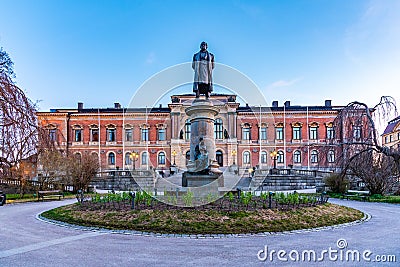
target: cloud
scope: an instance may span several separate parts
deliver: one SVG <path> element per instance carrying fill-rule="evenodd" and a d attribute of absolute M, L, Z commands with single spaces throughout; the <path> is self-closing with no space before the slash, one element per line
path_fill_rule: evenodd
<path fill-rule="evenodd" d="M 279 80 L 274 82 L 267 87 L 269 88 L 273 88 L 284 87 L 288 87 L 293 85 L 302 80 L 304 78 L 295 78 L 297 79 L 289 80 Z"/>
<path fill-rule="evenodd" d="M 147 57 L 145 61 L 145 63 L 149 65 L 154 63 L 156 60 L 156 56 L 154 52 L 150 52 Z"/>

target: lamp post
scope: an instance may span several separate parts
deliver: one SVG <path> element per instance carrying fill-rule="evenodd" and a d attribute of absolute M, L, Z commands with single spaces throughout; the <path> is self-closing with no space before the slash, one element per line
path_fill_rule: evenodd
<path fill-rule="evenodd" d="M 177 153 L 174 149 L 172 152 L 173 160 L 173 165 L 176 165 L 175 161 Z"/>
<path fill-rule="evenodd" d="M 276 164 L 277 156 L 278 154 L 276 150 L 275 150 L 270 153 L 270 157 L 271 157 L 274 163 L 274 165 L 273 169 L 276 169 Z"/>
<path fill-rule="evenodd" d="M 136 166 L 135 162 L 138 160 L 139 154 L 139 153 L 134 151 L 130 153 L 130 156 L 129 156 L 132 162 L 133 168 L 134 171 L 136 167 L 135 164 Z"/>
<path fill-rule="evenodd" d="M 235 165 L 235 158 L 237 154 L 236 150 L 232 150 L 231 153 L 231 155 L 233 159 L 233 165 Z"/>

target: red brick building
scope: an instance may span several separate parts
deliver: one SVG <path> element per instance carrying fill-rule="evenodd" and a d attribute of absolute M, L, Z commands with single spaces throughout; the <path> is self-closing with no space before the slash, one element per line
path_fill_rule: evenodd
<path fill-rule="evenodd" d="M 88 152 L 98 157 L 102 170 L 117 169 L 125 169 L 129 167 L 167 169 L 174 163 L 180 168 L 185 169 L 189 149 L 190 125 L 185 110 L 194 99 L 194 95 L 173 95 L 167 107 L 146 108 L 140 107 L 126 109 L 115 103 L 113 108 L 84 108 L 81 102 L 76 109 L 53 109 L 48 112 L 38 112 L 39 123 L 48 130 L 50 138 L 57 144 L 60 149 L 70 153 Z M 222 167 L 236 164 L 241 168 L 256 166 L 264 169 L 271 168 L 274 164 L 270 152 L 277 151 L 275 165 L 279 168 L 332 169 L 336 167 L 335 163 L 336 150 L 321 150 L 321 146 L 325 145 L 329 139 L 336 138 L 332 123 L 341 107 L 332 106 L 330 100 L 319 106 L 292 106 L 288 100 L 282 106 L 275 100 L 270 107 L 242 105 L 236 101 L 236 95 L 220 94 L 212 94 L 210 98 L 220 111 L 215 120 L 214 136 L 216 140 L 216 159 Z M 135 162 L 132 161 L 132 152 L 136 152 Z"/>

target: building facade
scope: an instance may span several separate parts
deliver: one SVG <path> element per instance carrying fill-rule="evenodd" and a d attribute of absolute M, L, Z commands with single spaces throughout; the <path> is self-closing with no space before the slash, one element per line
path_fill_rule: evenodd
<path fill-rule="evenodd" d="M 90 153 L 98 158 L 102 170 L 127 169 L 133 168 L 167 170 L 172 166 L 185 170 L 190 148 L 190 122 L 184 110 L 190 106 L 195 96 L 191 94 L 185 95 L 173 95 L 167 107 L 160 106 L 155 108 L 123 108 L 116 102 L 113 108 L 84 108 L 81 102 L 76 109 L 53 109 L 48 112 L 38 112 L 39 124 L 47 130 L 51 141 L 55 142 L 60 150 L 75 154 Z M 288 100 L 281 106 L 275 100 L 270 107 L 242 105 L 236 100 L 236 95 L 224 94 L 212 94 L 210 98 L 220 111 L 214 122 L 214 135 L 216 142 L 216 159 L 220 166 L 235 166 L 242 168 L 256 167 L 266 169 L 275 166 L 279 168 L 316 169 L 333 170 L 336 166 L 336 150 L 326 150 L 326 145 L 332 139 L 337 138 L 332 124 L 341 107 L 331 105 L 331 100 L 326 100 L 322 106 L 292 106 Z"/>
<path fill-rule="evenodd" d="M 400 149 L 400 116 L 388 122 L 388 124 L 386 127 L 384 132 L 381 137 L 382 137 L 382 144 L 393 149 Z"/>

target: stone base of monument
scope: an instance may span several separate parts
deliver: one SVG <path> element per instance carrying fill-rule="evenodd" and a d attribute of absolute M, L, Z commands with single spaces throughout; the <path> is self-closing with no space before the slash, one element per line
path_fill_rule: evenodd
<path fill-rule="evenodd" d="M 224 179 L 223 174 L 200 174 L 188 172 L 184 172 L 182 175 L 182 186 L 185 187 L 215 187 L 218 191 L 218 187 L 223 187 L 224 185 Z"/>

